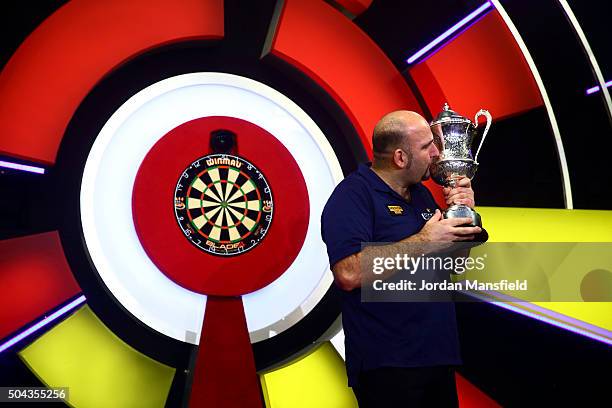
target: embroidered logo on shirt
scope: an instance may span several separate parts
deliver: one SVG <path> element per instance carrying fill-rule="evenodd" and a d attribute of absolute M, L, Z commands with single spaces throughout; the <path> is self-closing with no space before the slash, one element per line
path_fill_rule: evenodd
<path fill-rule="evenodd" d="M 422 218 L 427 221 L 427 220 L 431 219 L 434 214 L 434 213 L 431 208 L 427 208 L 426 211 L 421 213 Z"/>
<path fill-rule="evenodd" d="M 391 215 L 397 216 L 399 215 L 403 215 L 403 209 L 401 206 L 395 205 L 387 205 L 387 207 Z"/>

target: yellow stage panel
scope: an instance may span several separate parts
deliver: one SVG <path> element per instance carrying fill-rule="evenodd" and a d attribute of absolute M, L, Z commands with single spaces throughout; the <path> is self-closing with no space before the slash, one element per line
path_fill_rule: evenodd
<path fill-rule="evenodd" d="M 485 207 L 477 207 L 477 211 L 481 214 L 483 225 L 489 233 L 491 242 L 612 242 L 612 211 L 590 210 L 543 209 L 531 208 Z"/>
<path fill-rule="evenodd" d="M 137 407 L 164 407 L 174 375 L 175 369 L 158 362 L 133 349 L 111 332 L 95 315 L 86 304 L 80 309 L 20 352 L 20 357 L 43 383 L 50 387 L 69 387 L 69 395 L 68 404 L 75 407 L 98 407 L 102 408 Z"/>
<path fill-rule="evenodd" d="M 612 242 L 612 211 L 521 208 L 489 207 L 478 207 L 477 211 L 481 214 L 484 226 L 490 234 L 490 242 Z M 532 302 L 536 305 L 587 323 L 612 331 L 612 302 Z M 521 307 L 520 302 L 516 306 Z"/>
<path fill-rule="evenodd" d="M 347 385 L 347 378 L 344 363 L 329 341 L 318 346 L 304 357 L 286 366 L 260 374 L 260 379 L 262 386 L 266 407 L 273 408 L 348 408 L 357 407 L 357 403 L 351 390 Z"/>

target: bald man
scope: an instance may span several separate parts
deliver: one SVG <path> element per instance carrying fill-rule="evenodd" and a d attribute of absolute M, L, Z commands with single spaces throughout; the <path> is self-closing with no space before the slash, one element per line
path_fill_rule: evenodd
<path fill-rule="evenodd" d="M 360 266 L 363 257 L 392 257 L 398 253 L 405 253 L 408 243 L 422 246 L 417 253 L 407 255 L 418 256 L 430 246 L 451 244 L 456 241 L 470 241 L 483 231 L 478 227 L 467 227 L 471 218 L 444 219 L 430 192 L 421 182 L 429 178 L 429 166 L 440 155 L 428 123 L 420 114 L 409 111 L 397 111 L 384 115 L 373 131 L 373 163 L 362 165 L 338 185 L 327 202 L 322 215 L 322 231 L 335 281 L 342 294 L 342 319 L 345 336 L 346 364 L 349 386 L 353 388 L 360 407 L 458 406 L 453 367 L 461 363 L 453 303 L 381 302 L 361 302 L 361 286 L 364 278 Z M 447 203 L 461 203 L 474 208 L 474 193 L 469 179 L 462 178 L 454 189 L 444 189 Z M 398 244 L 362 247 L 362 242 L 393 242 Z"/>

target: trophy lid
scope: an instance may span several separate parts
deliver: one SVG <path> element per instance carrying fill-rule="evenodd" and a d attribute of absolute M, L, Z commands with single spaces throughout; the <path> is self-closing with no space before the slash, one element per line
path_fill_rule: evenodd
<path fill-rule="evenodd" d="M 459 123 L 472 124 L 472 122 L 467 118 L 460 115 L 456 112 L 450 109 L 448 103 L 445 103 L 442 110 L 430 124 L 432 126 L 443 123 Z"/>

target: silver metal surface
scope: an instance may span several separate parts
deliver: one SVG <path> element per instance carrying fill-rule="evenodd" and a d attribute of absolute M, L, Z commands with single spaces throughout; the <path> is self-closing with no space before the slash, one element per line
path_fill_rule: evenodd
<path fill-rule="evenodd" d="M 438 184 L 445 186 L 449 186 L 454 187 L 454 177 L 461 176 L 465 176 L 471 179 L 474 177 L 478 164 L 472 160 L 468 159 L 457 159 L 453 160 L 445 160 L 437 162 L 431 166 L 430 170 L 432 179 Z"/>
<path fill-rule="evenodd" d="M 444 214 L 444 218 L 471 218 L 472 220 L 469 226 L 477 226 L 482 227 L 481 217 L 476 211 L 465 205 L 454 205 L 450 207 L 446 210 Z"/>
<path fill-rule="evenodd" d="M 439 159 L 432 164 L 431 169 L 432 178 L 439 184 L 446 186 L 453 186 L 456 178 L 464 176 L 473 179 L 478 165 L 471 152 L 471 146 L 477 134 L 478 124 L 473 122 L 451 110 L 448 104 L 445 104 L 441 113 L 430 123 L 435 143 L 440 152 Z M 479 151 L 490 127 L 492 119 L 488 111 L 480 110 L 475 117 L 476 122 L 481 115 L 487 117 L 487 123 L 479 147 Z"/>
<path fill-rule="evenodd" d="M 481 116 L 485 116 L 485 117 L 487 121 L 485 127 L 480 143 L 475 156 L 474 159 L 477 163 L 478 156 L 482 147 L 482 146 L 490 128 L 492 122 L 492 118 L 488 110 L 480 109 L 475 116 L 474 123 L 477 128 L 478 126 L 478 118 Z"/>
<path fill-rule="evenodd" d="M 434 143 L 440 152 L 439 157 L 430 167 L 431 177 L 437 183 L 446 187 L 455 187 L 457 179 L 462 177 L 473 178 L 478 167 L 478 163 L 472 155 L 471 147 L 478 130 L 478 120 L 479 116 L 485 116 L 487 120 L 486 126 L 481 139 L 476 157 L 490 128 L 492 117 L 488 111 L 481 109 L 475 116 L 474 123 L 451 110 L 448 104 L 445 104 L 442 111 L 430 124 L 434 139 Z M 464 204 L 454 204 L 443 213 L 445 218 L 468 217 L 472 219 L 471 225 L 481 226 L 480 216 L 473 210 Z"/>

